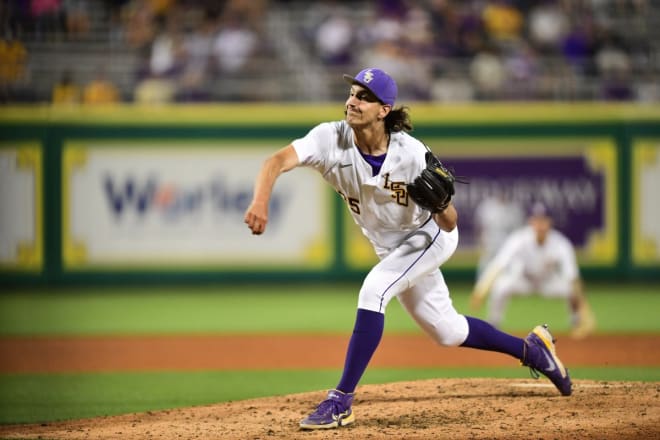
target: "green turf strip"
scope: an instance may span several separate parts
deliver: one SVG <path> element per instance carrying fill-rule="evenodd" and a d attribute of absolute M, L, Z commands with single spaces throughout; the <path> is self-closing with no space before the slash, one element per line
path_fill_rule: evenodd
<path fill-rule="evenodd" d="M 319 398 L 323 397 L 323 390 L 334 386 L 340 376 L 340 370 L 295 371 L 154 372 L 136 373 L 52 374 L 46 375 L 22 374 L 0 375 L 0 423 L 32 423 L 120 414 L 208 404 L 252 398 L 319 390 Z M 367 384 L 438 378 L 487 377 L 525 379 L 530 378 L 525 367 L 506 368 L 382 369 L 369 369 L 360 383 Z M 660 368 L 576 368 L 571 370 L 573 379 L 660 381 Z"/>
<path fill-rule="evenodd" d="M 279 286 L 258 286 L 178 287 L 159 288 L 155 287 L 135 288 L 110 287 L 48 291 L 24 290 L 5 292 L 0 296 L 0 336 L 23 335 L 176 334 L 286 332 L 311 333 L 315 332 L 346 333 L 352 329 L 359 285 L 305 285 Z M 660 320 L 656 319 L 660 306 L 660 285 L 588 285 L 588 291 L 597 320 L 599 332 L 660 332 Z M 568 331 L 569 323 L 565 302 L 534 297 L 513 298 L 503 323 L 503 329 L 523 334 L 539 323 L 548 323 L 554 332 Z M 386 332 L 418 332 L 417 326 L 394 299 L 387 309 Z M 474 313 L 467 308 L 470 286 L 463 284 L 452 289 L 454 304 L 460 312 L 484 318 L 484 311 Z"/>
<path fill-rule="evenodd" d="M 3 292 L 0 296 L 0 336 L 40 335 L 185 334 L 282 332 L 306 333 L 321 332 L 349 334 L 352 328 L 359 285 L 295 285 L 291 286 L 226 286 L 211 287 L 127 288 L 115 287 L 40 291 L 25 289 Z M 340 371 L 317 371 L 221 372 L 81 374 L 34 375 L 30 374 L 0 375 L 0 423 L 35 422 L 87 417 L 197 405 L 233 400 L 324 389 L 336 385 Z M 587 287 L 601 332 L 660 332 L 657 312 L 660 308 L 660 290 L 657 285 L 600 285 Z M 536 323 L 547 322 L 555 332 L 569 329 L 565 306 L 561 301 L 531 297 L 513 299 L 503 326 L 505 330 L 524 334 Z M 529 377 L 524 369 L 515 367 L 480 369 L 369 369 L 361 383 L 379 383 L 441 377 Z M 573 368 L 572 375 L 577 379 L 660 381 L 660 368 Z M 418 332 L 417 327 L 394 300 L 387 311 L 386 332 Z M 452 287 L 454 303 L 459 311 L 469 313 L 467 303 L 470 285 Z"/>

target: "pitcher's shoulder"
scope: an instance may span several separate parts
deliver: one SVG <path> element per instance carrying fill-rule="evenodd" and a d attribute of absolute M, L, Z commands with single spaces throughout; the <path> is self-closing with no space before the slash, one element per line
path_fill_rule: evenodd
<path fill-rule="evenodd" d="M 399 131 L 401 132 L 392 133 L 390 143 L 392 145 L 397 145 L 405 149 L 414 154 L 424 154 L 427 150 L 425 143 L 421 140 L 403 131 Z"/>

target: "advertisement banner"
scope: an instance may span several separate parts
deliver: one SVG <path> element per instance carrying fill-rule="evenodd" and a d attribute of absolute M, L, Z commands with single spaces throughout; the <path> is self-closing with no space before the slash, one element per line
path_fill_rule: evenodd
<path fill-rule="evenodd" d="M 15 143 L 3 142 L 0 147 L 0 271 L 22 271 L 37 272 L 41 271 L 43 264 L 42 203 L 42 150 L 39 143 Z"/>
<path fill-rule="evenodd" d="M 63 150 L 63 181 L 62 258 L 66 270 L 102 269 L 233 270 L 253 270 L 287 268 L 299 270 L 323 269 L 332 264 L 334 244 L 330 198 L 332 194 L 312 171 L 303 169 L 283 175 L 278 181 L 271 197 L 268 228 L 262 236 L 253 236 L 243 221 L 244 212 L 251 200 L 254 181 L 264 159 L 273 152 L 272 142 L 252 143 L 244 141 L 163 141 L 113 140 L 67 141 Z"/>
<path fill-rule="evenodd" d="M 488 222 L 509 222 L 512 229 L 525 223 L 527 213 L 535 202 L 543 202 L 552 214 L 555 227 L 566 235 L 575 244 L 580 264 L 592 266 L 615 266 L 618 256 L 617 232 L 618 220 L 616 215 L 617 193 L 616 145 L 613 140 L 587 139 L 519 139 L 487 141 L 482 139 L 434 139 L 425 141 L 447 166 L 470 183 L 456 185 L 456 194 L 453 201 L 458 211 L 460 240 L 456 253 L 446 267 L 474 267 L 483 249 L 481 245 L 490 238 L 482 236 L 478 219 Z M 365 240 L 361 240 L 347 223 L 347 261 L 353 268 L 365 268 L 377 261 Z M 507 212 L 501 215 L 494 211 L 483 213 L 483 208 L 495 198 L 501 198 L 508 202 Z"/>
<path fill-rule="evenodd" d="M 641 139 L 633 142 L 632 170 L 631 174 L 633 199 L 631 228 L 632 246 L 632 261 L 637 266 L 660 266 L 660 207 L 658 191 L 660 187 L 660 139 Z"/>

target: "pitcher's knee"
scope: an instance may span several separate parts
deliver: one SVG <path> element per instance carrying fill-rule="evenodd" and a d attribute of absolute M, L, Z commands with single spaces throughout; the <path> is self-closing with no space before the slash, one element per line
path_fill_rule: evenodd
<path fill-rule="evenodd" d="M 384 271 L 377 272 L 373 270 L 365 279 L 360 290 L 358 300 L 358 308 L 361 308 L 378 312 L 384 312 L 390 300 L 408 287 L 409 281 L 398 273 L 392 273 Z"/>
<path fill-rule="evenodd" d="M 457 315 L 449 319 L 443 319 L 436 324 L 434 338 L 439 345 L 451 347 L 461 345 L 467 337 L 468 333 L 468 325 L 467 321 L 463 315 Z"/>

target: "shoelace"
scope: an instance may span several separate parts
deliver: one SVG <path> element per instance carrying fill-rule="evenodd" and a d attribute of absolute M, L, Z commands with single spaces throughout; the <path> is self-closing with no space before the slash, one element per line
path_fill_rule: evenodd
<path fill-rule="evenodd" d="M 538 370 L 534 369 L 533 367 L 529 367 L 530 375 L 531 377 L 535 379 L 539 379 L 540 375 L 541 375 Z"/>
<path fill-rule="evenodd" d="M 318 414 L 329 414 L 327 413 L 336 414 L 340 414 L 340 404 L 335 401 L 330 399 L 326 399 L 319 404 L 315 412 Z"/>

